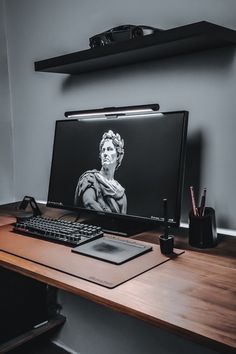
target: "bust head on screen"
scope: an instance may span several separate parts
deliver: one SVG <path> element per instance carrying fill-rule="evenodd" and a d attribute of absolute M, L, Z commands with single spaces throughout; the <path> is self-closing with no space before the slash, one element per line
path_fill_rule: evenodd
<path fill-rule="evenodd" d="M 111 173 L 112 171 L 112 166 L 116 166 L 115 167 L 116 170 L 121 164 L 124 154 L 124 140 L 122 139 L 121 138 L 119 134 L 114 134 L 113 130 L 109 130 L 109 131 L 104 133 L 101 140 L 99 148 L 102 167 L 102 169 L 110 168 Z M 113 177 L 115 175 L 114 174 L 115 170 L 113 173 Z"/>
<path fill-rule="evenodd" d="M 101 167 L 100 171 L 96 170 L 90 170 L 83 173 L 78 182 L 75 194 L 75 205 L 79 205 L 82 201 L 82 207 L 100 211 L 120 213 L 126 213 L 127 209 L 127 201 L 124 188 L 114 179 L 115 171 L 121 164 L 124 154 L 124 141 L 119 134 L 115 134 L 111 129 L 110 131 L 104 133 L 99 145 L 99 155 L 102 167 Z"/>

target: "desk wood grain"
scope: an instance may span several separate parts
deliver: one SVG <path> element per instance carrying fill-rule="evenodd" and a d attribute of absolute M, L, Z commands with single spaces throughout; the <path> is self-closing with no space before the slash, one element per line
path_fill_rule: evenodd
<path fill-rule="evenodd" d="M 187 249 L 184 255 L 155 268 L 113 289 L 108 289 L 81 279 L 65 274 L 61 272 L 9 254 L 4 252 L 0 252 L 0 265 L 56 287 L 81 296 L 115 310 L 148 322 L 154 325 L 174 332 L 224 353 L 236 353 L 236 345 L 236 264 L 235 251 L 236 239 L 230 239 L 230 257 L 226 257 L 228 244 L 227 240 L 217 248 L 200 252 Z M 147 233 L 139 237 L 149 239 L 154 238 L 154 233 Z"/>

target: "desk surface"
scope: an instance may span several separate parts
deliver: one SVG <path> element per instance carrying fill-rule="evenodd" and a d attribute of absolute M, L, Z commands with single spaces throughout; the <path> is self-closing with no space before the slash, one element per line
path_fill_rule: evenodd
<path fill-rule="evenodd" d="M 201 251 L 186 250 L 184 256 L 178 257 L 160 266 L 156 267 L 113 289 L 108 289 L 103 287 L 47 267 L 4 252 L 0 252 L 0 265 L 56 287 L 81 296 L 95 302 L 179 334 L 223 352 L 236 352 L 236 286 L 235 282 L 236 276 L 236 238 L 228 237 L 213 249 Z M 157 233 L 149 232 L 140 235 L 136 238 L 155 243 L 158 238 Z M 14 222 L 10 215 L 2 213 L 0 224 Z M 176 240 L 176 248 L 179 244 L 186 249 L 186 243 L 183 236 L 178 236 Z"/>

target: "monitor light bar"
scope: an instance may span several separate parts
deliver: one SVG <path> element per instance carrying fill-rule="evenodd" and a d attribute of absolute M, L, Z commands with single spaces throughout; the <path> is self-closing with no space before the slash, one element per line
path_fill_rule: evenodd
<path fill-rule="evenodd" d="M 65 117 L 68 118 L 93 117 L 104 116 L 111 116 L 115 115 L 120 116 L 118 115 L 135 114 L 147 113 L 149 112 L 158 111 L 160 107 L 159 104 L 151 104 L 147 105 L 128 106 L 118 107 L 110 107 L 98 109 L 90 110 L 73 111 L 65 112 Z"/>

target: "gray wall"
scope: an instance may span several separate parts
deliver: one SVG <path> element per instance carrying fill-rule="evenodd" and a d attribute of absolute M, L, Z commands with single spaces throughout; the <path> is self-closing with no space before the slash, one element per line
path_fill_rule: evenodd
<path fill-rule="evenodd" d="M 4 1 L 0 0 L 0 204 L 14 200 L 13 173 L 13 148 L 12 125 L 10 106 L 10 95 L 9 78 L 8 71 L 7 48 L 5 25 L 5 15 L 4 17 L 5 10 Z"/>
<path fill-rule="evenodd" d="M 192 342 L 172 333 L 165 331 L 141 321 L 113 311 L 107 308 L 90 302 L 77 296 L 71 295 L 61 292 L 60 300 L 63 305 L 63 310 L 69 317 L 56 341 L 56 343 L 72 350 L 76 353 L 83 354 L 191 354 L 217 354 L 217 352 Z"/>
<path fill-rule="evenodd" d="M 208 52 L 176 57 L 129 67 L 71 77 L 67 75 L 40 73 L 34 72 L 33 62 L 39 60 L 88 48 L 88 39 L 91 35 L 120 24 L 128 23 L 152 25 L 166 29 L 202 20 L 206 20 L 236 29 L 236 0 L 148 0 L 144 1 L 130 0 L 86 0 L 6 0 L 6 15 L 12 109 L 14 128 L 14 139 L 10 138 L 10 146 L 5 142 L 7 154 L 12 158 L 11 148 L 14 140 L 15 188 L 15 198 L 19 199 L 26 194 L 35 196 L 36 199 L 46 200 L 51 158 L 55 120 L 63 117 L 63 113 L 68 110 L 159 102 L 163 111 L 185 109 L 190 111 L 186 182 L 184 193 L 184 204 L 182 220 L 187 221 L 187 212 L 190 207 L 187 187 L 191 184 L 208 188 L 209 204 L 217 209 L 218 226 L 236 230 L 235 207 L 235 183 L 236 167 L 234 162 L 236 121 L 235 116 L 236 63 L 235 48 L 216 49 Z M 138 353 L 177 353 L 181 352 L 208 353 L 208 351 L 136 320 L 124 316 L 66 293 L 60 292 L 61 302 L 68 321 L 57 340 L 83 354 Z M 7 185 L 9 190 L 7 198 L 11 198 L 9 185 L 13 180 L 12 166 L 7 164 L 0 187 Z M 6 111 L 8 134 L 10 130 L 9 102 L 8 83 L 6 78 L 5 84 L 0 84 L 7 92 L 7 98 L 2 105 Z M 1 29 L 0 46 L 5 50 L 5 41 Z M 90 338 L 89 330 L 95 335 L 95 340 Z M 6 135 L 1 133 L 1 139 Z"/>
<path fill-rule="evenodd" d="M 187 166 L 182 221 L 187 221 L 187 212 L 190 207 L 188 186 L 193 183 L 197 189 L 208 188 L 208 204 L 216 208 L 218 226 L 236 230 L 235 206 L 235 183 L 236 167 L 232 158 L 235 147 L 235 132 L 236 128 L 235 111 L 236 67 L 235 47 L 214 50 L 203 53 L 176 57 L 123 68 L 71 77 L 67 75 L 34 72 L 34 61 L 88 48 L 88 38 L 93 34 L 123 23 L 148 24 L 166 29 L 202 20 L 206 20 L 236 29 L 236 2 L 232 0 L 219 1 L 211 0 L 192 1 L 186 0 L 148 0 L 144 2 L 135 0 L 107 1 L 49 0 L 7 0 L 7 35 L 9 46 L 10 77 L 12 90 L 12 109 L 14 122 L 15 170 L 16 199 L 20 199 L 24 194 L 32 195 L 41 200 L 46 200 L 50 167 L 55 120 L 63 117 L 63 113 L 67 110 L 93 108 L 117 105 L 130 105 L 140 103 L 159 102 L 163 111 L 185 109 L 190 112 Z"/>

